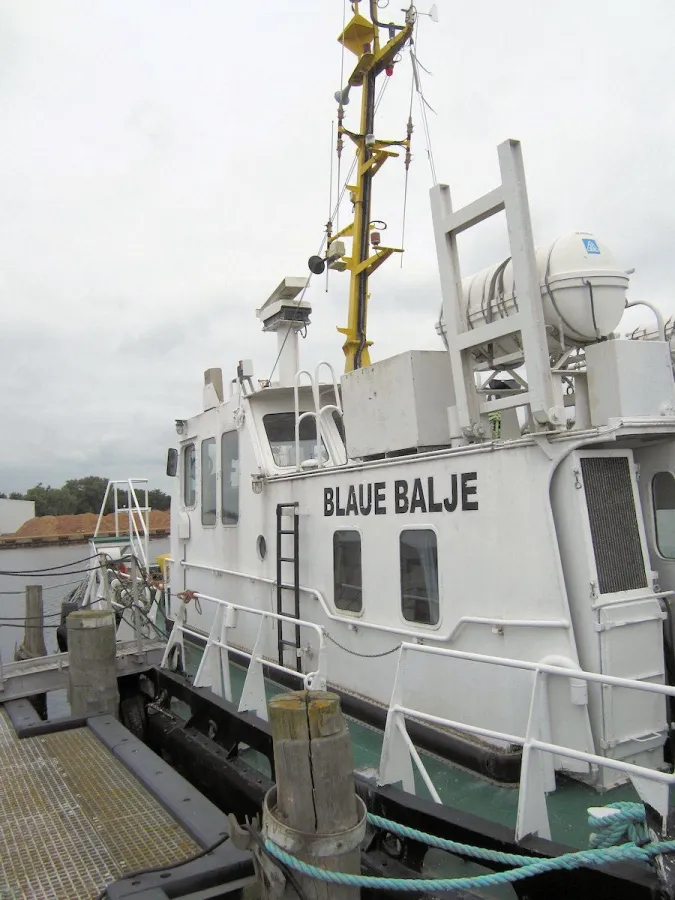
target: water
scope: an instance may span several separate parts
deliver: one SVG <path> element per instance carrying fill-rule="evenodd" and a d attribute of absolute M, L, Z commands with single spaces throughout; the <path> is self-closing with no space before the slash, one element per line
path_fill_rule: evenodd
<path fill-rule="evenodd" d="M 15 647 L 23 639 L 23 617 L 25 613 L 25 589 L 27 585 L 42 585 L 45 616 L 45 641 L 48 653 L 57 652 L 56 627 L 60 622 L 61 603 L 72 589 L 87 576 L 83 570 L 90 564 L 85 559 L 91 554 L 87 543 L 55 547 L 41 547 L 0 550 L 0 658 L 4 663 L 13 660 Z M 159 555 L 169 551 L 169 542 L 167 538 L 150 541 L 149 558 L 151 563 Z M 27 572 L 56 566 L 62 567 L 49 574 L 36 572 L 26 576 L 13 576 L 7 572 Z"/>

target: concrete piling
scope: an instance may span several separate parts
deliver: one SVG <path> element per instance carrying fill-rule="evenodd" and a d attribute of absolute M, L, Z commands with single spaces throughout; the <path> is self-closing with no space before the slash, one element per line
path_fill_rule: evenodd
<path fill-rule="evenodd" d="M 107 714 L 119 717 L 119 699 L 116 664 L 116 632 L 114 612 L 106 610 L 83 609 L 70 613 L 67 618 L 67 630 L 69 661 L 69 686 L 68 693 L 72 716 L 91 716 Z"/>

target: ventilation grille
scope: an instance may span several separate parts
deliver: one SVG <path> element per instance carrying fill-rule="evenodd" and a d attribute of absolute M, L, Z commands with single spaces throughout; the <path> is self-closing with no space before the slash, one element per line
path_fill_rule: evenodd
<path fill-rule="evenodd" d="M 647 587 L 647 582 L 636 513 L 628 457 L 587 457 L 581 459 L 581 467 L 599 583 L 599 593 L 604 594 L 637 589 Z"/>

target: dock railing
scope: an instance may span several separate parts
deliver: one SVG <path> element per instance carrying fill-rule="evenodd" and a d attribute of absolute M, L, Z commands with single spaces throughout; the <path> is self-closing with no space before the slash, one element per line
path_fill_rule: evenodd
<path fill-rule="evenodd" d="M 184 636 L 189 636 L 203 642 L 204 636 L 187 625 L 187 607 L 189 602 L 207 601 L 216 605 L 215 614 L 200 664 L 193 682 L 195 687 L 208 687 L 232 703 L 233 699 L 228 654 L 233 653 L 247 658 L 249 663 L 239 704 L 238 711 L 253 711 L 267 721 L 267 703 L 265 689 L 264 668 L 270 669 L 298 679 L 304 689 L 325 690 L 327 682 L 327 644 L 323 629 L 314 623 L 293 617 L 229 602 L 206 594 L 189 592 L 189 598 L 184 599 L 177 611 L 172 631 L 167 643 L 162 663 L 163 667 L 174 668 L 177 662 L 176 655 L 180 654 L 181 663 L 185 660 Z M 317 664 L 315 671 L 304 673 L 270 660 L 263 655 L 267 634 L 265 630 L 266 622 L 285 620 L 305 631 L 312 631 L 318 639 Z M 260 618 L 256 640 L 251 652 L 228 643 L 228 630 L 235 628 L 240 614 Z"/>
<path fill-rule="evenodd" d="M 516 841 L 532 833 L 546 839 L 551 838 L 546 798 L 547 793 L 555 790 L 554 755 L 586 763 L 591 767 L 604 767 L 625 773 L 644 802 L 648 802 L 662 817 L 665 826 L 670 808 L 670 792 L 675 786 L 675 774 L 665 772 L 552 743 L 550 739 L 550 714 L 547 683 L 548 676 L 558 676 L 570 679 L 571 689 L 578 687 L 579 682 L 606 685 L 675 697 L 675 687 L 588 672 L 579 669 L 415 644 L 406 642 L 400 646 L 395 677 L 386 723 L 379 769 L 379 784 L 401 783 L 404 790 L 415 793 L 414 772 L 416 768 L 433 800 L 438 803 L 442 801 L 422 760 L 407 731 L 407 718 L 485 738 L 517 745 L 523 747 L 516 827 Z M 431 714 L 405 705 L 403 696 L 406 665 L 409 655 L 419 653 L 532 672 L 533 677 L 527 725 L 524 734 L 513 734 Z"/>

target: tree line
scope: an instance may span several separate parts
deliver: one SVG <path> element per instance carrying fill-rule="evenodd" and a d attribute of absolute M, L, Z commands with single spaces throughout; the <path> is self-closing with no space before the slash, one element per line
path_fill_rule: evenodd
<path fill-rule="evenodd" d="M 57 515 L 69 515 L 85 513 L 98 513 L 103 502 L 108 482 L 108 478 L 89 476 L 84 478 L 67 480 L 62 487 L 56 488 L 40 483 L 23 493 L 18 492 L 0 493 L 0 499 L 26 500 L 35 502 L 36 516 Z M 148 491 L 148 505 L 154 510 L 168 510 L 170 506 L 170 497 L 159 489 L 153 489 Z M 126 492 L 118 490 L 118 508 L 127 507 L 128 501 Z M 105 513 L 114 512 L 114 502 L 112 491 L 106 503 Z M 136 490 L 139 503 L 143 504 L 145 494 Z"/>

